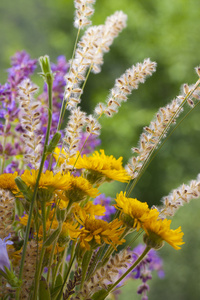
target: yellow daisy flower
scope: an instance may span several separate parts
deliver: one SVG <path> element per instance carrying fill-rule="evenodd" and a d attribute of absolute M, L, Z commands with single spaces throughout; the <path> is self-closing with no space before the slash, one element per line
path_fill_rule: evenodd
<path fill-rule="evenodd" d="M 17 172 L 13 173 L 5 173 L 0 175 L 0 189 L 5 189 L 9 190 L 14 191 L 18 190 L 17 186 L 15 182 L 15 178 L 19 175 L 18 174 Z"/>
<path fill-rule="evenodd" d="M 163 242 L 165 241 L 177 250 L 180 249 L 180 245 L 184 244 L 182 238 L 184 234 L 181 230 L 181 227 L 179 227 L 175 230 L 170 229 L 171 220 L 164 219 L 164 220 L 155 218 L 150 220 L 144 224 L 144 229 L 146 233 L 144 236 L 144 240 L 147 245 L 148 246 L 152 248 L 158 249 L 162 247 L 163 246 Z"/>
<path fill-rule="evenodd" d="M 52 171 L 48 171 L 48 170 L 44 173 L 42 173 L 39 182 L 39 188 L 45 189 L 49 189 L 53 191 L 56 190 L 62 190 L 67 189 L 67 188 L 69 185 L 69 174 L 63 175 L 59 172 L 58 173 L 54 175 Z M 35 185 L 38 173 L 38 171 L 35 171 L 33 168 L 31 171 L 27 170 L 21 175 L 21 179 L 29 186 L 33 188 Z"/>
<path fill-rule="evenodd" d="M 137 229 L 137 232 L 142 226 L 143 228 L 143 223 L 150 219 L 157 217 L 159 213 L 156 209 L 150 210 L 147 203 L 140 202 L 140 201 L 134 198 L 128 198 L 126 197 L 126 193 L 120 192 L 120 194 L 117 194 L 117 198 L 114 200 L 118 203 L 114 205 L 116 209 L 120 210 L 121 211 L 120 216 L 120 218 L 126 225 L 127 226 L 131 228 Z"/>
<path fill-rule="evenodd" d="M 106 156 L 104 152 L 104 150 L 100 150 L 100 153 L 97 151 L 93 153 L 92 157 L 88 157 L 84 154 L 82 158 L 79 154 L 78 160 L 77 161 L 77 157 L 69 160 L 69 164 L 72 165 L 76 164 L 75 165 L 76 169 L 86 169 L 87 171 L 87 178 L 92 184 L 94 183 L 99 184 L 105 181 L 110 181 L 114 180 L 122 182 L 128 182 L 131 178 L 123 167 L 122 164 L 122 156 L 118 159 L 114 158 L 111 154 L 111 156 Z"/>
<path fill-rule="evenodd" d="M 99 204 L 95 205 L 90 201 L 83 207 L 81 207 L 78 203 L 74 203 L 73 206 L 73 212 L 79 215 L 85 214 L 85 213 L 89 216 L 94 218 L 96 216 L 102 216 L 104 215 L 106 210 L 105 207 Z"/>
<path fill-rule="evenodd" d="M 70 203 L 79 202 L 86 199 L 87 197 L 88 196 L 94 198 L 99 194 L 99 192 L 97 188 L 93 188 L 90 182 L 86 179 L 82 177 L 76 177 L 72 175 L 69 175 L 69 186 L 65 191 L 65 196 L 68 198 Z"/>
<path fill-rule="evenodd" d="M 109 223 L 100 219 L 96 219 L 87 215 L 86 212 L 82 211 L 81 215 L 75 214 L 76 220 L 83 226 L 80 230 L 80 233 L 78 237 L 82 248 L 86 248 L 86 250 L 94 249 L 103 244 L 103 243 L 110 244 L 116 249 L 116 245 L 121 245 L 126 240 L 122 239 L 120 240 L 120 235 L 124 232 L 124 228 L 120 228 L 123 224 L 120 220 L 116 219 L 113 221 Z"/>
<path fill-rule="evenodd" d="M 67 244 L 71 237 L 71 239 L 75 239 L 79 236 L 80 232 L 79 228 L 78 230 L 79 224 L 75 224 L 68 222 L 64 222 L 62 226 L 62 229 L 58 239 L 58 242 L 60 246 L 66 246 L 66 242 Z"/>

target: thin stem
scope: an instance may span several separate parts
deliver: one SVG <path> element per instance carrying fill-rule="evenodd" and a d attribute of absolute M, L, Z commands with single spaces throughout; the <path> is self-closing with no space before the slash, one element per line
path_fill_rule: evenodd
<path fill-rule="evenodd" d="M 173 133 L 186 118 L 200 103 L 200 101 L 198 101 L 196 105 L 188 112 L 187 113 L 181 120 L 173 129 L 168 136 L 159 147 L 158 149 L 154 154 L 150 162 L 148 163 L 150 163 L 157 154 L 159 151 L 170 137 Z"/>
<path fill-rule="evenodd" d="M 71 270 L 71 268 L 74 262 L 75 258 L 75 242 L 73 242 L 71 252 L 71 256 L 69 264 L 65 278 L 63 282 L 63 284 L 59 293 L 58 297 L 55 299 L 59 300 L 61 299 L 63 290 L 68 278 L 69 274 Z"/>
<path fill-rule="evenodd" d="M 80 290 L 82 289 L 84 284 L 88 268 L 93 252 L 93 250 L 89 250 L 88 252 L 87 250 L 83 258 L 82 265 L 82 272 L 81 281 Z"/>
<path fill-rule="evenodd" d="M 65 111 L 67 104 L 68 98 L 66 102 L 65 101 L 65 97 L 62 102 L 62 105 L 59 118 L 57 129 L 58 132 L 61 128 L 62 123 L 64 116 Z M 71 72 L 71 70 L 73 63 L 74 58 L 77 45 L 80 32 L 80 28 L 79 27 L 77 34 L 75 43 L 73 51 L 72 59 L 71 61 L 69 73 Z"/>
<path fill-rule="evenodd" d="M 65 267 L 64 269 L 66 262 L 66 257 L 67 251 L 68 249 L 66 245 L 65 244 L 65 249 L 64 249 L 61 263 L 60 272 L 62 275 L 63 278 L 64 272 Z"/>
<path fill-rule="evenodd" d="M 43 202 L 41 202 L 42 219 L 43 233 L 43 242 L 45 242 L 46 238 L 46 204 L 44 200 Z"/>
<path fill-rule="evenodd" d="M 143 230 L 141 230 L 138 232 L 137 233 L 133 239 L 129 242 L 129 245 L 128 243 L 125 249 L 129 248 L 137 239 L 143 232 Z"/>
<path fill-rule="evenodd" d="M 57 242 L 57 239 L 56 239 L 53 244 L 50 255 L 49 261 L 49 265 L 47 275 L 47 284 L 49 284 L 51 271 L 51 266 L 53 262 L 53 259 L 56 246 Z"/>
<path fill-rule="evenodd" d="M 90 135 L 91 134 L 89 134 L 84 142 L 84 143 L 77 157 L 73 166 L 73 168 L 71 172 L 73 171 L 78 160 L 85 145 Z"/>
<path fill-rule="evenodd" d="M 46 248 L 43 246 L 42 245 L 42 249 L 40 254 L 39 263 L 38 263 L 36 272 L 35 277 L 34 292 L 33 299 L 36 300 L 38 299 L 37 293 L 39 288 L 39 283 L 41 275 L 42 270 L 42 266 L 45 252 Z"/>
<path fill-rule="evenodd" d="M 100 247 L 97 253 L 96 254 L 96 255 L 89 269 L 88 270 L 87 274 L 86 281 L 88 281 L 90 277 L 91 277 L 95 270 L 98 263 L 98 261 L 99 261 L 104 249 L 104 247 Z"/>
<path fill-rule="evenodd" d="M 3 141 L 2 145 L 3 151 L 2 155 L 1 164 L 0 174 L 3 174 L 4 170 L 5 162 L 5 154 L 6 138 L 6 133 L 7 132 L 3 132 Z M 7 128 L 8 119 L 6 118 L 5 124 L 3 128 L 4 128 L 4 131 L 5 131 L 6 126 Z"/>
<path fill-rule="evenodd" d="M 71 66 L 73 65 L 73 62 L 74 58 L 77 45 L 80 32 L 80 27 L 79 27 L 76 38 L 73 51 L 72 58 Z M 71 70 L 71 69 L 70 67 L 70 72 Z"/>

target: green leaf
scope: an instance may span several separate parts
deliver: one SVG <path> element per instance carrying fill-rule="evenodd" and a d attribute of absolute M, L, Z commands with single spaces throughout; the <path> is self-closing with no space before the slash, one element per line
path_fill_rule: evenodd
<path fill-rule="evenodd" d="M 60 273 L 59 273 L 57 277 L 56 276 L 55 287 L 58 286 L 62 285 L 63 283 L 63 279 Z"/>
<path fill-rule="evenodd" d="M 92 300 L 103 300 L 108 296 L 108 292 L 104 289 L 101 290 L 97 292 L 92 296 Z"/>
<path fill-rule="evenodd" d="M 53 300 L 54 298 L 55 300 L 58 295 L 62 287 L 63 283 L 63 279 L 60 273 L 59 273 L 57 277 L 56 278 L 55 285 L 51 292 L 52 300 Z"/>
<path fill-rule="evenodd" d="M 60 233 L 61 229 L 59 228 L 57 229 L 48 237 L 44 243 L 44 247 L 49 247 L 56 239 Z"/>
<path fill-rule="evenodd" d="M 57 145 L 60 139 L 61 135 L 61 133 L 57 132 L 56 132 L 49 144 L 47 148 L 46 155 L 47 153 L 47 155 L 52 153 Z"/>
<path fill-rule="evenodd" d="M 33 196 L 33 192 L 31 191 L 30 187 L 28 187 L 24 181 L 18 176 L 15 178 L 15 182 L 20 191 L 24 196 L 27 201 L 31 202 L 31 200 Z"/>
<path fill-rule="evenodd" d="M 51 300 L 51 298 L 49 288 L 46 281 L 44 277 L 42 277 L 40 282 L 39 291 L 39 300 Z"/>

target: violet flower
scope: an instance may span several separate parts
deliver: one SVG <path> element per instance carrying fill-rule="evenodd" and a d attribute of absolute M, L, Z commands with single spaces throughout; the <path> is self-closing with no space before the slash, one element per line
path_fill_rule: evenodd
<path fill-rule="evenodd" d="M 6 116 L 4 115 L 9 115 L 9 121 L 14 121 L 15 118 L 17 118 L 19 110 L 16 104 L 16 99 L 18 91 L 18 85 L 26 78 L 33 74 L 33 73 L 36 68 L 37 64 L 37 60 L 32 60 L 29 55 L 24 51 L 20 51 L 22 52 L 18 52 L 12 57 L 11 58 L 11 65 L 12 67 L 7 70 L 8 72 L 8 77 L 7 81 L 4 85 L 0 85 L 0 115 L 2 119 Z"/>
<path fill-rule="evenodd" d="M 152 271 L 157 271 L 158 276 L 161 278 L 165 277 L 164 276 L 163 266 L 163 262 L 162 260 L 154 249 L 151 249 L 143 260 L 138 264 L 136 268 L 131 272 L 122 280 L 118 286 L 119 287 L 121 287 L 127 279 L 132 279 L 134 280 L 139 279 L 143 282 L 142 283 L 138 288 L 137 293 L 141 295 L 142 296 L 141 300 L 148 300 L 147 292 L 150 290 L 149 286 L 146 282 L 152 279 Z M 133 249 L 128 250 L 132 256 L 133 260 L 129 267 L 134 263 L 143 252 L 145 248 L 145 246 L 141 244 L 139 244 L 139 245 L 132 250 Z M 118 295 L 121 293 L 121 289 L 117 289 L 117 290 L 113 292 L 115 299 L 118 299 Z M 119 272 L 120 277 L 122 274 L 122 272 Z"/>
<path fill-rule="evenodd" d="M 99 218 L 104 220 L 109 221 L 111 220 L 111 216 L 115 213 L 116 209 L 115 208 L 111 203 L 113 199 L 110 197 L 106 197 L 105 194 L 102 194 L 98 196 L 94 199 L 94 203 L 95 205 L 99 204 L 104 206 L 106 210 L 105 215 L 103 216 L 99 216 Z"/>
<path fill-rule="evenodd" d="M 163 265 L 163 261 L 162 260 L 154 249 L 151 249 L 146 256 L 142 261 L 128 276 L 134 279 L 139 279 L 143 282 L 142 283 L 138 288 L 137 293 L 142 295 L 142 300 L 148 300 L 147 292 L 149 291 L 149 286 L 146 282 L 152 279 L 152 271 L 157 271 L 157 273 L 160 278 L 164 277 Z M 132 256 L 134 261 L 136 261 L 138 257 L 142 254 L 145 248 L 145 246 L 140 244 L 135 249 L 131 250 Z"/>
<path fill-rule="evenodd" d="M 0 237 L 0 270 L 5 271 L 4 267 L 8 267 L 6 268 L 10 269 L 10 263 L 7 251 L 6 245 L 10 245 L 14 243 L 13 242 L 9 240 L 10 236 L 10 235 L 9 233 L 8 237 L 4 238 L 3 241 Z"/>
<path fill-rule="evenodd" d="M 101 140 L 95 136 L 94 135 L 90 135 L 88 139 L 86 138 L 88 137 L 88 133 L 86 132 L 82 132 L 80 140 L 78 146 L 78 150 L 81 151 L 81 154 L 89 154 L 94 152 L 95 148 L 101 144 Z M 87 141 L 85 140 L 87 139 Z"/>

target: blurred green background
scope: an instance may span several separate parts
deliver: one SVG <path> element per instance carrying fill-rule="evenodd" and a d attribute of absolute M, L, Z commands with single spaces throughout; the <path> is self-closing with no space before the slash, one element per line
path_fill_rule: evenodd
<path fill-rule="evenodd" d="M 108 15 L 112 14 L 116 10 L 123 10 L 128 16 L 127 27 L 114 42 L 109 53 L 105 54 L 105 60 L 101 74 L 90 76 L 83 97 L 82 108 L 88 112 L 93 112 L 96 103 L 105 101 L 109 91 L 113 87 L 115 79 L 121 75 L 130 66 L 149 57 L 158 63 L 157 72 L 135 91 L 121 108 L 119 113 L 112 118 L 103 118 L 102 123 L 102 146 L 108 154 L 112 154 L 117 157 L 123 156 L 125 164 L 131 155 L 130 147 L 136 146 L 143 127 L 149 124 L 159 107 L 165 105 L 180 93 L 181 85 L 186 82 L 191 84 L 198 80 L 193 68 L 200 64 L 199 46 L 200 42 L 200 0 L 161 0 L 117 0 L 97 0 L 95 7 L 96 11 L 92 19 L 94 25 L 103 23 Z M 24 49 L 35 59 L 47 53 L 50 57 L 52 62 L 56 62 L 56 57 L 64 54 L 70 60 L 76 35 L 76 30 L 73 26 L 74 6 L 72 0 L 0 0 L 0 81 L 2 85 L 6 80 L 6 70 L 9 66 L 10 57 L 17 51 Z M 143 201 L 147 201 L 149 205 L 154 204 L 158 205 L 162 197 L 181 184 L 196 177 L 199 171 L 200 159 L 199 151 L 200 147 L 200 127 L 199 123 L 200 105 L 176 130 L 159 152 L 136 187 L 133 196 Z M 178 252 L 168 246 L 164 247 L 160 252 L 165 261 L 166 276 L 164 280 L 153 279 L 151 286 L 150 299 L 166 299 L 177 300 L 199 299 L 200 289 L 199 281 L 200 277 L 200 265 L 198 260 L 200 239 L 199 229 L 200 225 L 199 216 L 199 200 L 195 200 L 190 204 L 182 208 L 173 221 L 174 227 L 181 225 L 185 234 L 186 245 Z M 126 287 L 124 292 L 120 299 L 140 299 L 132 293 L 132 283 Z M 105 185 L 104 189 L 110 197 L 123 186 L 117 184 L 113 184 L 112 189 Z M 43 85 L 39 79 L 39 84 Z"/>

